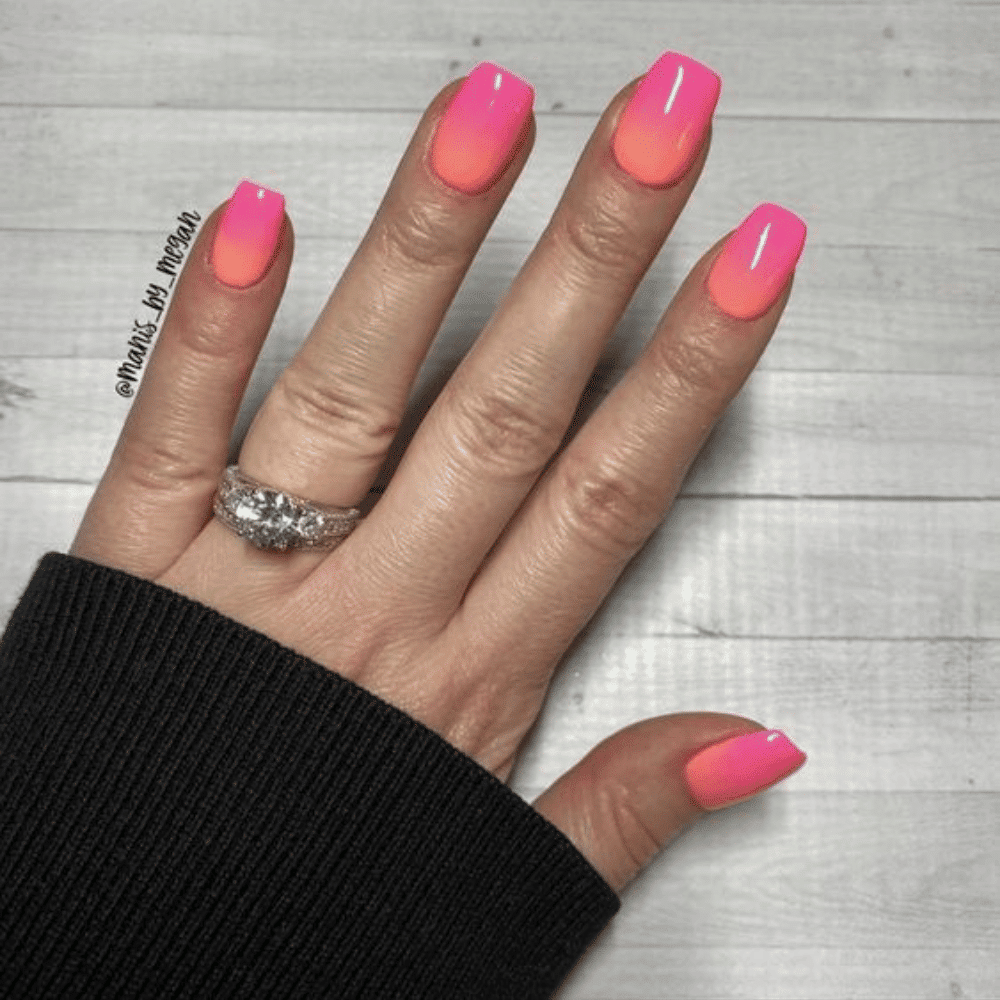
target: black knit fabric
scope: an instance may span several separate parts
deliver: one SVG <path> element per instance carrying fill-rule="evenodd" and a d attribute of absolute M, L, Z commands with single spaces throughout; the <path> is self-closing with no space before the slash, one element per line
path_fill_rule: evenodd
<path fill-rule="evenodd" d="M 0 641 L 0 997 L 72 1000 L 279 998 L 458 998 L 530 1000 L 549 996 L 619 907 L 619 899 L 565 836 L 499 780 L 426 727 L 353 683 L 217 612 L 151 582 L 54 551 L 42 557 Z"/>

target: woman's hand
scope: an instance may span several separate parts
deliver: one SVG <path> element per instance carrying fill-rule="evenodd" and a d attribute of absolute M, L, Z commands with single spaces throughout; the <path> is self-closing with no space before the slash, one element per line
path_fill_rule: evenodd
<path fill-rule="evenodd" d="M 505 781 L 563 654 L 663 518 L 706 437 L 761 355 L 783 311 L 805 230 L 790 212 L 766 205 L 727 244 L 723 238 L 694 266 L 639 360 L 563 451 L 558 450 L 604 345 L 693 190 L 706 159 L 719 79 L 691 59 L 667 53 L 638 89 L 635 82 L 617 95 L 603 115 L 544 234 L 496 312 L 423 421 L 391 482 L 369 515 L 335 551 L 259 551 L 213 517 L 212 507 L 242 396 L 284 289 L 293 251 L 292 229 L 279 194 L 248 186 L 250 222 L 271 212 L 272 224 L 246 243 L 219 207 L 206 222 L 187 263 L 139 392 L 69 553 L 149 579 L 202 602 L 351 679 L 425 724 Z M 355 507 L 365 499 L 397 434 L 414 379 L 459 285 L 527 159 L 535 136 L 530 87 L 488 63 L 475 71 L 451 112 L 462 82 L 446 86 L 426 112 L 365 238 L 304 344 L 267 397 L 246 437 L 238 460 L 243 471 L 273 487 L 326 504 Z M 569 837 L 617 892 L 709 801 L 688 762 L 708 745 L 764 729 L 739 717 L 701 713 L 646 720 L 607 739 L 533 804 Z M 767 778 L 771 782 L 802 763 L 800 757 Z"/>

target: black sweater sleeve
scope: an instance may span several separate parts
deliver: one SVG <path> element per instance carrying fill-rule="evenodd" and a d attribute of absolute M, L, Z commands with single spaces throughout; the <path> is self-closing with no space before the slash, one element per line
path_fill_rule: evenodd
<path fill-rule="evenodd" d="M 420 723 L 341 676 L 197 602 L 124 572 L 51 551 L 41 559 L 0 640 L 0 997 L 68 1000 L 278 998 L 458 998 L 532 1000 L 549 996 L 619 907 L 619 899 L 565 836 L 494 776 Z"/>

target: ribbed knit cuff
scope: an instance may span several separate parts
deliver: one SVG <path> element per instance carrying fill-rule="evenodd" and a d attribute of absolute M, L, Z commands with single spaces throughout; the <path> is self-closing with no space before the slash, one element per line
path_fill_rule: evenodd
<path fill-rule="evenodd" d="M 341 676 L 197 602 L 123 572 L 52 551 L 41 559 L 0 641 L 0 997 L 13 998 L 256 998 L 404 998 L 526 1000 L 548 997 L 619 908 L 619 899 L 566 837 L 498 779 L 425 726 Z"/>

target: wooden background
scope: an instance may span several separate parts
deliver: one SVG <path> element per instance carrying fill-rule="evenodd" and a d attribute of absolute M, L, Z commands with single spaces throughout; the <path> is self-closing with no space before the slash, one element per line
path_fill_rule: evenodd
<path fill-rule="evenodd" d="M 441 86 L 489 58 L 535 84 L 538 137 L 532 158 L 461 291 L 414 391 L 421 404 L 467 349 L 541 230 L 605 102 L 668 48 L 709 63 L 724 79 L 711 156 L 697 191 L 607 349 L 585 416 L 638 353 L 688 267 L 761 200 L 779 201 L 807 219 L 811 232 L 786 316 L 754 375 L 710 440 L 670 518 L 636 559 L 569 654 L 512 785 L 529 801 L 604 736 L 642 717 L 691 710 L 731 711 L 786 730 L 811 756 L 802 771 L 761 798 L 710 816 L 686 832 L 626 894 L 622 911 L 561 989 L 559 1000 L 650 998 L 1000 998 L 1000 7 L 997 3 L 737 0 L 311 0 L 3 2 L 0 29 L 0 621 L 5 621 L 40 555 L 68 547 L 128 409 L 113 387 L 134 317 L 177 213 L 193 209 L 206 216 L 245 176 L 284 192 L 298 244 L 287 291 L 246 401 L 238 434 L 306 332 L 368 223 L 422 110 Z"/>

